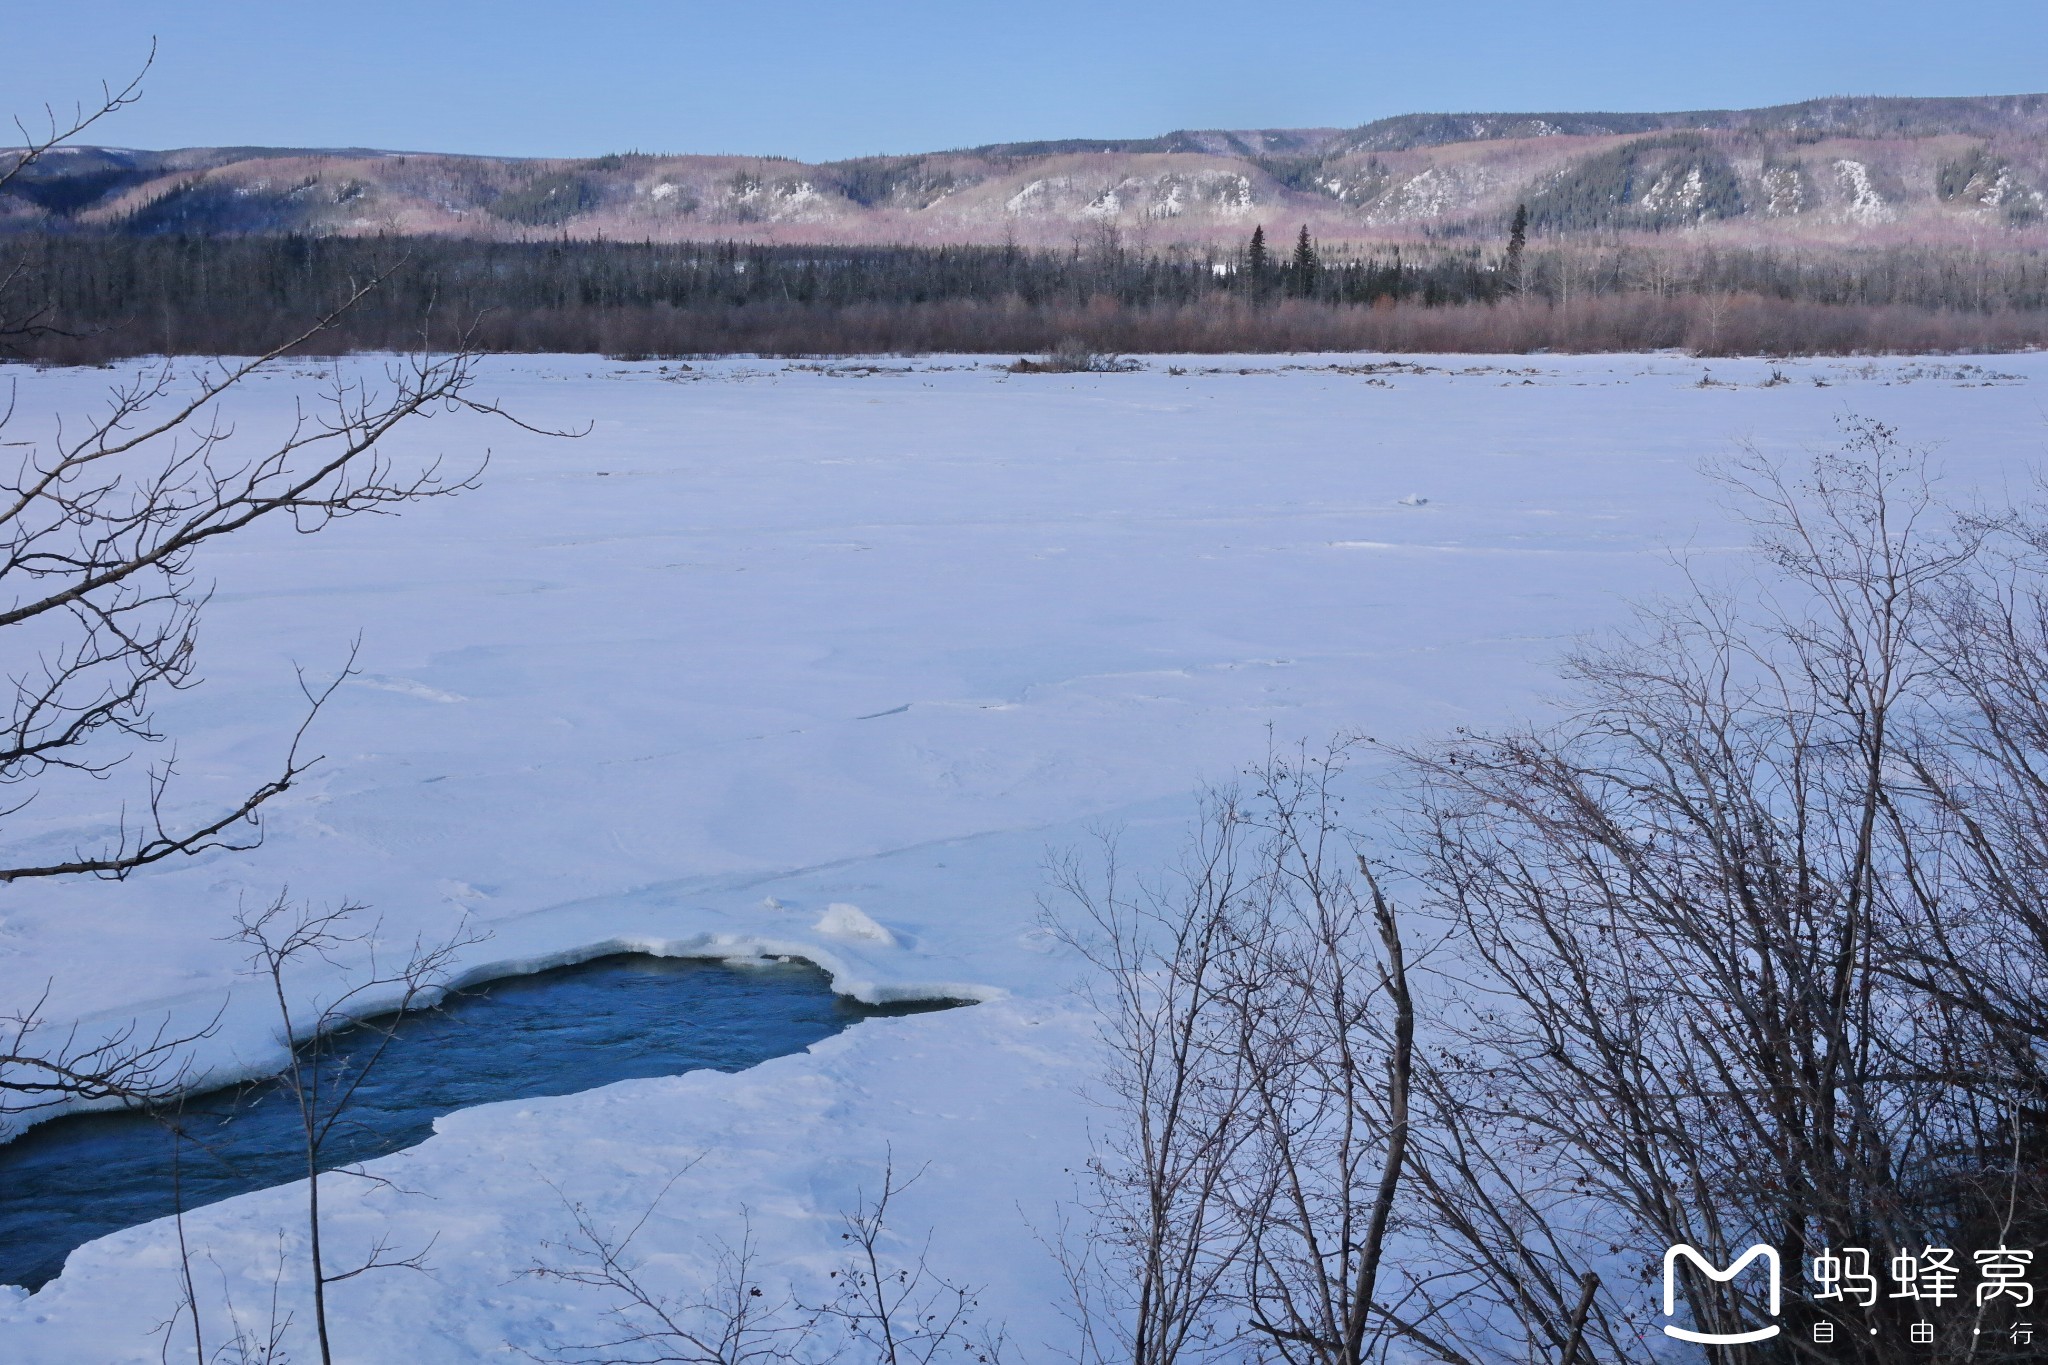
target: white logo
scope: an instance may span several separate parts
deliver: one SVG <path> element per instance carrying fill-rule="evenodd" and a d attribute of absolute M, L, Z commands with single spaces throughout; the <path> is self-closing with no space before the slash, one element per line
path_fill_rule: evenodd
<path fill-rule="evenodd" d="M 1717 1269 L 1691 1245 L 1677 1244 L 1668 1249 L 1664 1257 L 1663 1282 L 1663 1312 L 1668 1318 L 1676 1312 L 1675 1266 L 1681 1257 L 1688 1259 L 1711 1280 L 1724 1283 L 1731 1280 L 1752 1262 L 1760 1258 L 1766 1262 L 1769 1272 L 1769 1313 L 1778 1317 L 1781 1306 L 1780 1261 L 1777 1249 L 1761 1243 L 1749 1248 L 1725 1270 Z M 1742 1333 L 1704 1333 L 1666 1324 L 1663 1329 L 1668 1336 L 1688 1342 L 1719 1345 L 1754 1343 L 1775 1337 L 1782 1330 L 1778 1324 Z"/>

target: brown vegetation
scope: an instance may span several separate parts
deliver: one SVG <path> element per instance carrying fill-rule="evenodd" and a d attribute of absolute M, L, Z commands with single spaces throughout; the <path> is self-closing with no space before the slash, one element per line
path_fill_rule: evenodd
<path fill-rule="evenodd" d="M 688 309 L 659 305 L 492 311 L 474 322 L 469 344 L 485 352 L 601 354 L 629 359 L 735 354 L 782 356 L 945 353 L 1010 355 L 1050 353 L 1066 342 L 1097 354 L 1352 352 L 1511 354 L 1545 351 L 1586 353 L 1680 349 L 1702 355 L 2003 353 L 2048 345 L 2048 312 L 2030 311 L 1979 313 L 1904 305 L 1839 305 L 1752 295 L 1670 296 L 1627 294 L 1562 303 L 1515 299 L 1504 303 L 1340 305 L 1290 299 L 1267 307 L 1228 297 L 1181 305 L 1034 304 L 1018 299 L 844 305 L 754 304 Z M 138 344 L 133 333 L 114 331 L 40 338 L 32 350 L 39 363 L 90 364 L 141 353 L 232 354 L 242 349 L 253 326 L 277 331 L 262 314 L 183 321 L 171 348 Z M 395 349 L 419 340 L 401 328 L 345 318 L 299 347 L 300 355 Z"/>
<path fill-rule="evenodd" d="M 1072 339 L 1093 352 L 1117 354 L 1344 352 L 1443 353 L 1616 352 L 1677 348 L 1704 355 L 1995 353 L 2048 345 L 2048 313 L 1975 314 L 1907 306 L 1834 305 L 1743 295 L 1710 297 L 1623 295 L 1561 305 L 1536 300 L 1437 306 L 1390 302 L 1383 306 L 1333 305 L 1294 300 L 1263 308 L 1235 300 L 1130 308 L 963 301 L 919 305 L 877 304 L 830 310 L 759 306 L 692 312 L 656 308 L 581 315 L 499 315 L 485 319 L 477 334 L 485 350 L 587 352 L 640 357 L 735 353 L 780 356 L 893 353 L 1045 353 Z"/>

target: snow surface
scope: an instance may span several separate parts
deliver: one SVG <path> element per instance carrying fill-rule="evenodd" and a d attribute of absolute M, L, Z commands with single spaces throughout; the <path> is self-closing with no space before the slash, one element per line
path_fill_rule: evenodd
<path fill-rule="evenodd" d="M 827 906 L 826 912 L 813 927 L 815 931 L 828 937 L 866 942 L 881 947 L 897 947 L 901 945 L 897 937 L 888 929 L 878 923 L 857 906 L 841 902 L 836 902 Z"/>
<path fill-rule="evenodd" d="M 1193 793 L 1285 743 L 1351 730 L 1407 739 L 1531 714 L 1568 639 L 1619 620 L 1625 600 L 1673 583 L 1672 549 L 1726 556 L 1740 543 L 1697 469 L 1745 439 L 1785 456 L 1832 444 L 1838 415 L 1866 413 L 1939 448 L 1959 490 L 2023 488 L 2042 446 L 2045 358 L 1775 363 L 1715 360 L 1713 386 L 1682 356 L 1419 359 L 1361 374 L 1362 357 L 1153 357 L 1141 374 L 1010 376 L 987 362 L 621 364 L 581 358 L 493 359 L 482 387 L 530 422 L 593 428 L 573 442 L 450 417 L 408 431 L 403 452 L 494 453 L 480 491 L 300 537 L 274 527 L 214 553 L 201 687 L 164 702 L 195 815 L 270 768 L 296 716 L 292 664 L 330 671 L 361 632 L 360 672 L 317 726 L 317 774 L 276 806 L 263 849 L 162 866 L 125 884 L 19 885 L 0 894 L 0 1005 L 41 993 L 54 1028 L 224 1017 L 199 1059 L 216 1077 L 273 1068 L 283 1047 L 226 931 L 237 902 L 368 900 L 392 942 L 443 935 L 466 917 L 492 934 L 461 959 L 473 979 L 620 951 L 813 959 L 858 998 L 964 997 L 977 1007 L 870 1023 L 745 1073 L 642 1081 L 452 1114 L 425 1144 L 374 1164 L 393 1188 L 324 1181 L 337 1260 L 384 1237 L 403 1250 L 434 1240 L 430 1273 L 367 1274 L 333 1293 L 344 1360 L 488 1360 L 599 1331 L 595 1292 L 521 1274 L 570 1228 L 563 1195 L 625 1224 L 687 1166 L 636 1244 L 672 1284 L 751 1224 L 766 1275 L 815 1280 L 835 1255 L 837 1213 L 877 1186 L 883 1161 L 926 1172 L 902 1199 L 894 1226 L 1006 1325 L 1023 1360 L 1060 1358 L 1062 1286 L 1044 1244 L 1088 1154 L 1090 1027 L 1070 993 L 1080 967 L 1039 924 L 1043 859 L 1105 823 L 1125 828 L 1128 868 L 1160 866 L 1185 828 Z M 105 1364 L 158 1359 L 154 1329 L 178 1302 L 171 1228 L 157 1223 L 84 1246 L 39 1294 L 0 1290 L 0 1361 Z M 206 1208 L 187 1219 L 214 1336 L 227 1300 L 260 1321 L 281 1253 L 295 1318 L 298 1191 L 288 1186 Z M 38 805 L 8 831 L 19 847 L 62 849 L 118 817 L 117 785 Z M 90 407 L 114 375 L 20 371 L 16 441 L 54 413 Z M 303 365 L 254 382 L 233 408 L 244 437 L 270 431 L 319 380 Z"/>

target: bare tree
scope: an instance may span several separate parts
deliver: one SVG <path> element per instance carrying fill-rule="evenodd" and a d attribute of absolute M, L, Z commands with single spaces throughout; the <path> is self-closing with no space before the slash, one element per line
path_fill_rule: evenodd
<path fill-rule="evenodd" d="M 53 106 L 45 106 L 42 130 L 36 131 L 20 116 L 13 121 L 23 145 L 4 153 L 9 159 L 0 173 L 0 193 L 29 172 L 52 151 L 80 136 L 94 125 L 140 99 L 142 82 L 156 59 L 155 40 L 135 76 L 119 89 L 102 82 L 99 100 L 94 105 L 76 104 L 68 117 L 59 114 Z M 0 356 L 17 354 L 25 343 L 57 332 L 49 317 L 48 301 L 29 297 L 37 282 L 28 256 L 22 253 L 0 270 Z"/>
<path fill-rule="evenodd" d="M 891 1236 L 888 1220 L 890 1203 L 919 1177 L 897 1181 L 892 1158 L 885 1162 L 879 1192 L 870 1199 L 863 1191 L 856 1209 L 841 1214 L 846 1258 L 830 1275 L 838 1293 L 813 1310 L 814 1320 L 836 1322 L 862 1357 L 879 1365 L 931 1365 L 938 1360 L 955 1359 L 981 1365 L 999 1365 L 1002 1346 L 1001 1330 L 977 1332 L 975 1290 L 943 1278 L 929 1264 L 929 1238 L 913 1260 L 892 1258 L 887 1243 Z"/>
<path fill-rule="evenodd" d="M 125 1023 L 104 1034 L 84 1034 L 74 1025 L 46 1043 L 36 1036 L 48 1030 L 40 1018 L 47 991 L 38 1000 L 0 1015 L 0 1138 L 6 1135 L 5 1123 L 49 1109 L 113 1101 L 145 1102 L 167 1098 L 183 1088 L 188 1074 L 189 1045 L 212 1032 L 212 1023 L 195 1030 L 176 1030 L 166 1022 L 148 1030 L 138 1022 Z"/>
<path fill-rule="evenodd" d="M 0 626 L 9 692 L 0 723 L 0 824 L 82 782 L 133 782 L 114 834 L 80 842 L 66 854 L 0 854 L 0 884 L 69 876 L 119 879 L 169 858 L 255 846 L 265 805 L 292 787 L 318 759 L 302 752 L 308 727 L 354 664 L 320 687 L 299 676 L 306 711 L 276 770 L 206 814 L 184 815 L 172 797 L 176 755 L 139 765 L 136 756 L 165 739 L 152 710 L 163 691 L 195 687 L 198 630 L 211 590 L 199 577 L 199 558 L 211 543 L 268 524 L 312 534 L 339 519 L 473 488 L 487 458 L 398 460 L 385 443 L 400 427 L 437 414 L 507 415 L 474 394 L 476 354 L 465 341 L 450 353 L 421 353 L 351 370 L 336 365 L 317 401 L 297 403 L 282 427 L 266 436 L 242 434 L 225 409 L 231 396 L 281 357 L 304 351 L 386 280 L 388 269 L 351 284 L 307 325 L 252 357 L 211 361 L 184 372 L 168 358 L 115 383 L 101 409 L 4 443 L 18 457 L 0 475 Z M 296 909 L 281 895 L 264 910 L 238 917 L 238 934 L 273 990 L 286 1043 L 303 1045 L 282 1079 L 303 1127 L 313 1317 L 322 1362 L 331 1361 L 328 1287 L 378 1268 L 421 1265 L 420 1253 L 398 1254 L 382 1242 L 347 1268 L 329 1264 L 319 1202 L 329 1140 L 348 1123 L 357 1088 L 383 1055 L 398 1017 L 437 1000 L 453 957 L 476 938 L 463 932 L 436 946 L 416 942 L 394 963 L 375 929 L 352 930 L 353 904 L 328 913 Z M 207 1032 L 131 1025 L 93 1036 L 75 1029 L 44 1038 L 41 998 L 0 1015 L 0 1118 L 86 1101 L 156 1105 L 183 1089 L 190 1045 Z M 31 172 L 47 155 L 139 97 L 141 76 L 32 136 L 0 166 L 0 190 Z M 0 275 L 0 347 L 50 332 L 26 254 Z M 352 986 L 310 1008 L 287 980 L 314 959 L 338 967 L 343 953 L 363 958 Z M 288 1320 L 273 1307 L 269 1332 L 253 1335 L 239 1325 L 217 1358 L 281 1359 Z M 331 1066 L 326 1043 L 342 1027 L 372 1030 L 378 1041 L 348 1069 Z M 207 1360 L 182 1215 L 183 1294 L 196 1364 Z M 0 403 L 0 429 L 17 423 L 17 394 Z"/>
<path fill-rule="evenodd" d="M 238 915 L 236 939 L 251 950 L 251 969 L 265 981 L 276 1004 L 283 1037 L 298 1050 L 280 1079 L 299 1116 L 306 1187 L 306 1226 L 314 1326 L 322 1365 L 332 1365 L 328 1287 L 378 1269 L 423 1268 L 426 1248 L 401 1255 L 381 1239 L 353 1264 L 337 1269 L 329 1264 L 322 1235 L 321 1178 L 331 1165 L 326 1155 L 331 1138 L 357 1121 L 351 1103 L 393 1041 L 405 1016 L 438 1003 L 445 993 L 449 971 L 462 950 L 483 938 L 465 927 L 434 945 L 415 938 L 394 961 L 380 937 L 381 923 L 359 928 L 351 923 L 364 908 L 351 903 L 323 912 L 295 905 L 282 894 L 262 910 Z M 290 980 L 294 973 L 317 963 L 340 967 L 344 954 L 363 961 L 344 985 L 319 1004 L 301 1009 L 308 992 Z M 369 1033 L 375 1042 L 345 1065 L 333 1056 L 332 1042 L 344 1029 Z M 331 1173 L 387 1184 L 358 1165 L 340 1167 Z"/>
<path fill-rule="evenodd" d="M 1182 1342 L 1232 1342 L 1307 1365 L 1350 1365 L 1392 1347 L 1456 1365 L 1522 1358 L 1580 1365 L 1642 1358 L 1662 1249 L 1683 1242 L 1724 1263 L 1762 1242 L 1811 1290 L 1822 1255 L 1857 1247 L 1876 1258 L 1931 1246 L 2022 1246 L 2048 1228 L 2048 736 L 2048 537 L 2027 516 L 1954 512 L 1937 497 L 1926 457 L 1881 424 L 1847 418 L 1841 447 L 1792 470 L 1752 453 L 1721 471 L 1760 550 L 1753 582 L 1645 607 L 1632 633 L 1571 658 L 1563 720 L 1409 751 L 1405 870 L 1439 932 L 1426 990 L 1414 990 L 1399 916 L 1332 811 L 1335 760 L 1268 762 L 1255 799 L 1213 802 L 1185 890 L 1134 901 L 1090 891 L 1068 865 L 1061 878 L 1093 933 L 1069 935 L 1097 965 L 1119 1127 L 1097 1186 L 1112 1282 L 1119 1256 L 1142 1292 L 1159 1247 L 1183 1249 L 1186 1316 Z M 1714 1349 L 1722 1365 L 1807 1358 L 1890 1364 L 1926 1356 L 1904 1329 L 1920 1302 L 1814 1292 L 1799 1311 L 1836 1324 L 1829 1354 L 1802 1332 Z M 1692 1277 L 1682 1285 L 1695 1330 L 1737 1333 L 1763 1317 L 1755 1286 Z M 1955 1359 L 2005 1359 L 1959 1315 L 1932 1343 Z"/>
<path fill-rule="evenodd" d="M 614 1334 L 594 1342 L 552 1344 L 531 1358 L 571 1365 L 752 1365 L 807 1360 L 815 1326 L 814 1316 L 796 1317 L 794 1299 L 785 1290 L 772 1296 L 761 1286 L 751 1224 L 742 1212 L 743 1228 L 739 1245 L 716 1241 L 712 1283 L 699 1294 L 666 1293 L 651 1284 L 632 1245 L 683 1171 L 669 1180 L 632 1225 L 620 1232 L 600 1224 L 585 1206 L 556 1191 L 573 1217 L 574 1229 L 563 1241 L 542 1243 L 555 1258 L 537 1262 L 528 1274 L 605 1291 L 613 1301 L 605 1311 L 615 1328 Z"/>
<path fill-rule="evenodd" d="M 341 678 L 317 687 L 300 680 L 307 712 L 274 771 L 208 813 L 186 814 L 175 796 L 176 755 L 143 764 L 139 756 L 167 739 L 153 715 L 162 692 L 197 686 L 197 635 L 210 590 L 199 576 L 199 557 L 211 543 L 271 522 L 308 534 L 348 515 L 379 512 L 473 487 L 486 459 L 401 461 L 384 444 L 400 426 L 440 413 L 506 414 L 474 394 L 476 353 L 465 348 L 333 372 L 318 403 L 300 403 L 282 428 L 266 438 L 239 431 L 224 409 L 234 392 L 280 357 L 304 349 L 383 282 L 377 275 L 357 281 L 307 326 L 253 358 L 212 362 L 185 374 L 168 358 L 114 384 L 102 409 L 3 444 L 15 460 L 0 476 L 0 627 L 7 692 L 0 714 L 0 829 L 80 783 L 129 783 L 115 833 L 80 841 L 66 852 L 0 854 L 0 883 L 83 876 L 117 879 L 170 858 L 252 847 L 261 837 L 261 812 L 319 760 L 303 751 L 307 728 Z M 197 1035 L 126 1027 L 103 1036 L 42 1037 L 40 1000 L 3 1010 L 10 1045 L 0 1054 L 0 1111 L 21 1111 L 92 1100 L 159 1101 L 178 1087 L 178 1059 Z M 141 75 L 67 120 L 55 116 L 0 168 L 0 187 L 29 172 L 49 153 L 138 98 Z M 0 281 L 0 332 L 28 333 L 48 325 L 36 308 L 6 302 L 34 292 L 25 256 Z M 16 394 L 0 402 L 0 430 L 19 423 Z"/>
<path fill-rule="evenodd" d="M 396 1189 L 358 1164 L 331 1157 L 333 1140 L 369 1133 L 354 1110 L 359 1092 L 380 1063 L 407 1017 L 442 1001 L 453 963 L 461 951 L 484 937 L 464 927 L 437 944 L 413 939 L 395 961 L 381 934 L 382 924 L 353 925 L 364 907 L 348 903 L 327 912 L 296 905 L 282 894 L 260 910 L 238 913 L 234 940 L 251 950 L 250 971 L 261 979 L 276 1005 L 279 1035 L 291 1050 L 290 1063 L 275 1080 L 296 1118 L 306 1199 L 307 1278 L 319 1359 L 327 1365 L 334 1356 L 328 1308 L 328 1287 L 380 1269 L 426 1269 L 426 1248 L 400 1255 L 382 1238 L 345 1269 L 329 1263 L 322 1212 L 322 1176 L 341 1175 Z M 260 1329 L 242 1320 L 224 1276 L 220 1306 L 228 1321 L 227 1336 L 209 1353 L 206 1340 L 209 1315 L 198 1291 L 194 1249 L 188 1238 L 181 1178 L 187 1146 L 206 1151 L 207 1139 L 192 1130 L 181 1102 L 159 1104 L 154 1113 L 172 1142 L 172 1180 L 180 1297 L 171 1314 L 158 1328 L 168 1362 L 174 1341 L 188 1335 L 194 1365 L 288 1361 L 293 1313 L 282 1300 L 289 1261 L 281 1238 L 267 1321 Z M 328 977 L 323 981 L 298 981 L 308 971 Z"/>
<path fill-rule="evenodd" d="M 1226 960 L 1232 937 L 1230 924 L 1249 877 L 1239 869 L 1242 834 L 1234 796 L 1213 796 L 1174 887 L 1128 891 L 1121 882 L 1114 839 L 1103 836 L 1099 876 L 1071 856 L 1056 861 L 1048 870 L 1065 903 L 1047 908 L 1048 924 L 1097 969 L 1084 986 L 1100 1015 L 1110 1127 L 1090 1165 L 1089 1216 L 1095 1229 L 1085 1254 L 1104 1248 L 1100 1264 L 1072 1252 L 1063 1258 L 1088 1337 L 1082 1344 L 1085 1355 L 1142 1365 L 1169 1365 L 1215 1344 L 1218 1311 L 1241 1268 L 1246 1231 L 1235 1217 L 1228 1189 L 1244 1106 L 1250 1102 L 1248 1066 L 1230 1045 Z"/>
<path fill-rule="evenodd" d="M 220 1306 L 228 1324 L 223 1340 L 208 1354 L 194 1271 L 194 1257 L 186 1241 L 182 1208 L 177 1215 L 182 1298 L 170 1317 L 157 1328 L 162 1338 L 159 1360 L 169 1365 L 173 1342 L 180 1339 L 179 1325 L 183 1322 L 190 1334 L 194 1365 L 290 1365 L 289 1338 L 294 1315 L 285 1303 L 283 1290 L 288 1263 L 281 1234 L 264 1317 L 246 1319 L 235 1301 L 231 1283 L 226 1273 L 221 1274 Z"/>
<path fill-rule="evenodd" d="M 1416 1014 L 1398 917 L 1371 866 L 1338 820 L 1336 791 L 1344 749 L 1268 759 L 1249 821 L 1263 835 L 1257 881 L 1230 957 L 1233 1048 L 1246 1061 L 1249 1095 L 1231 1195 L 1247 1231 L 1244 1298 L 1251 1330 L 1287 1361 L 1308 1365 L 1360 1365 L 1383 1330 L 1375 1294 L 1409 1148 Z"/>
<path fill-rule="evenodd" d="M 1896 887 L 1911 952 L 1899 969 L 1920 988 L 1982 1024 L 1998 1068 L 2025 1090 L 2048 1090 L 2048 1012 L 2042 988 L 2048 976 L 2048 740 L 2048 533 L 2038 521 L 2007 513 L 1987 522 L 1990 544 L 1977 572 L 1951 582 L 1920 641 L 1940 703 L 1923 715 L 1899 756 L 1910 774 L 1888 810 L 1903 845 L 1940 850 L 1945 857 L 1912 859 Z"/>
<path fill-rule="evenodd" d="M 1550 1145 L 1494 1106 L 1490 1067 L 1481 1067 L 1460 1044 L 1456 1025 L 1439 1016 L 1430 1056 L 1417 1058 L 1401 1281 L 1380 1305 L 1391 1331 L 1428 1358 L 1459 1365 L 1509 1358 L 1575 1360 L 1626 1359 L 1637 1322 L 1596 1301 L 1602 1277 L 1586 1267 L 1592 1254 L 1612 1247 L 1599 1236 L 1605 1210 L 1576 1173 L 1546 1160 Z"/>
<path fill-rule="evenodd" d="M 714 1238 L 711 1283 L 700 1289 L 665 1291 L 653 1285 L 632 1246 L 682 1172 L 670 1178 L 639 1218 L 622 1232 L 599 1224 L 585 1206 L 563 1197 L 576 1226 L 566 1240 L 543 1244 L 556 1257 L 535 1263 L 530 1275 L 608 1291 L 614 1334 L 596 1342 L 551 1344 L 532 1358 L 568 1365 L 804 1365 L 841 1359 L 849 1353 L 870 1365 L 933 1365 L 939 1361 L 1000 1365 L 1004 1339 L 1001 1329 L 981 1321 L 976 1291 L 943 1277 L 930 1264 L 928 1238 L 913 1257 L 896 1254 L 889 1206 L 917 1177 L 898 1181 L 892 1160 L 885 1162 L 879 1193 L 871 1199 L 863 1192 L 855 1209 L 841 1212 L 843 1255 L 822 1301 L 808 1305 L 787 1285 L 772 1292 L 764 1287 L 750 1224 L 742 1209 L 743 1233 L 738 1247 Z"/>
<path fill-rule="evenodd" d="M 1965 514 L 1976 545 L 1967 572 L 1952 575 L 1915 640 L 1930 678 L 1930 699 L 1894 743 L 1886 811 L 1890 837 L 1901 851 L 1897 875 L 1885 882 L 1886 971 L 1923 1003 L 1919 1065 L 1953 1079 L 1954 1094 L 1982 1110 L 1924 1179 L 1921 1197 L 1942 1203 L 1986 1245 L 2032 1245 L 2048 1234 L 2048 975 L 2048 635 L 2048 536 L 2038 510 Z"/>
<path fill-rule="evenodd" d="M 1797 479 L 1753 456 L 1729 471 L 1772 576 L 1740 602 L 1708 593 L 1648 610 L 1634 639 L 1574 659 L 1575 709 L 1558 727 L 1478 737 L 1410 755 L 1424 784 L 1417 844 L 1433 902 L 1459 927 L 1478 1001 L 1462 1022 L 1459 1066 L 1435 1071 L 1434 1133 L 1419 1164 L 1437 1239 L 1473 1278 L 1446 1282 L 1555 1352 L 1595 1359 L 1627 1348 L 1603 1323 L 1641 1319 L 1640 1300 L 1603 1291 L 1582 1311 L 1572 1305 L 1594 1262 L 1683 1242 L 1722 1257 L 1763 1241 L 1797 1268 L 1828 1247 L 1917 1247 L 1964 1230 L 1971 1215 L 1948 1174 L 1974 1167 L 2018 1117 L 1984 1086 L 1983 1050 L 1940 989 L 1897 906 L 1903 893 L 1953 861 L 1951 846 L 1901 816 L 1917 796 L 1914 732 L 1927 721 L 1935 676 L 1926 633 L 1982 552 L 1982 530 L 1948 519 L 1930 491 L 1924 460 L 1879 424 L 1849 421 L 1842 450 L 1815 459 Z M 1866 1311 L 1840 1300 L 1808 1304 L 1851 1330 L 1833 1359 L 1908 1359 L 1901 1305 L 1882 1300 Z M 1690 1314 L 1702 1330 L 1730 1332 L 1759 1319 L 1759 1305 L 1732 1283 L 1686 1283 Z M 1766 1346 L 1719 1348 L 1729 1362 L 1814 1352 L 1789 1335 Z M 1942 920 L 1929 898 L 1919 930 Z"/>
<path fill-rule="evenodd" d="M 26 789 L 0 816 L 16 816 L 61 777 L 109 778 L 142 744 L 161 740 L 149 710 L 154 690 L 193 686 L 197 629 L 208 592 L 195 578 L 194 553 L 210 541 L 272 519 L 311 533 L 338 518 L 474 487 L 481 460 L 452 475 L 435 462 L 404 472 L 380 451 L 380 443 L 406 419 L 446 409 L 497 410 L 468 396 L 474 357 L 465 353 L 388 364 L 389 389 L 336 372 L 324 413 L 299 412 L 284 435 L 251 454 L 219 408 L 224 394 L 316 331 L 325 321 L 265 356 L 212 366 L 185 392 L 170 364 L 115 387 L 105 412 L 49 441 L 30 440 L 15 472 L 0 481 L 0 628 L 17 646 L 10 711 L 0 731 L 0 787 Z M 181 825 L 168 820 L 164 803 L 175 761 L 151 764 L 142 777 L 144 814 L 106 842 L 55 860 L 0 863 L 0 881 L 79 875 L 119 878 L 175 855 L 253 846 L 259 807 L 290 788 L 313 761 L 292 744 L 277 774 L 216 816 Z M 308 693 L 313 712 L 329 692 Z"/>
<path fill-rule="evenodd" d="M 1305 1365 L 1359 1365 L 1392 1325 L 1379 1306 L 1379 1281 L 1408 1158 L 1417 1019 L 1398 913 L 1336 813 L 1343 748 L 1268 759 L 1251 800 L 1225 793 L 1212 798 L 1178 884 L 1127 898 L 1115 885 L 1113 849 L 1103 889 L 1097 891 L 1070 861 L 1058 877 L 1080 915 L 1065 932 L 1099 971 L 1090 987 L 1105 1016 L 1106 1088 L 1114 1125 L 1094 1166 L 1097 1234 L 1109 1246 L 1107 1285 L 1135 1287 L 1110 1305 L 1123 1354 L 1162 1361 L 1238 1343 Z"/>

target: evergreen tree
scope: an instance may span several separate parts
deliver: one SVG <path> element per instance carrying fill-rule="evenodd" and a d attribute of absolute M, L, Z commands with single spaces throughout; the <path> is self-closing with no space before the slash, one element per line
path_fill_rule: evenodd
<path fill-rule="evenodd" d="M 1247 251 L 1246 261 L 1248 272 L 1255 281 L 1263 277 L 1270 267 L 1271 260 L 1262 225 L 1257 225 L 1254 230 Z"/>
<path fill-rule="evenodd" d="M 1525 204 L 1518 204 L 1511 223 L 1505 263 L 1505 273 L 1512 287 L 1519 292 L 1522 286 L 1523 266 L 1523 256 L 1526 245 L 1528 218 L 1528 212 Z"/>
<path fill-rule="evenodd" d="M 1316 251 L 1306 224 L 1301 227 L 1294 250 L 1292 261 L 1292 283 L 1295 294 L 1306 297 L 1313 294 L 1319 263 Z"/>

